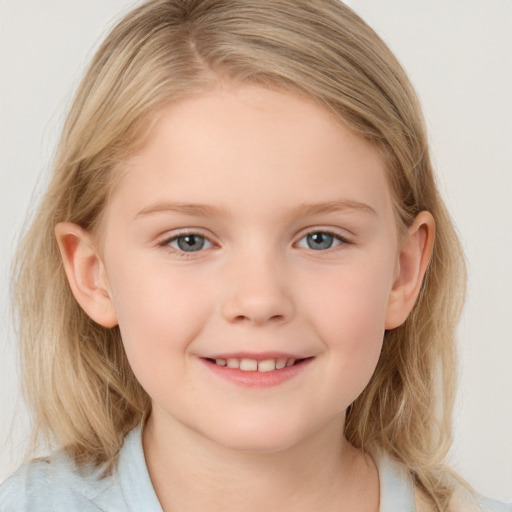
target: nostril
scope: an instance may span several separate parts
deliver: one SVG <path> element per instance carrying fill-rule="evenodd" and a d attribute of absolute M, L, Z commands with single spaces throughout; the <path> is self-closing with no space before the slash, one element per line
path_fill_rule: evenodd
<path fill-rule="evenodd" d="M 258 325 L 270 322 L 273 324 L 283 323 L 293 316 L 293 307 L 290 300 L 283 299 L 255 296 L 253 295 L 247 296 L 234 296 L 225 301 L 222 307 L 222 314 L 229 322 L 238 324 L 253 323 Z"/>
<path fill-rule="evenodd" d="M 284 320 L 285 316 L 280 314 L 278 315 L 273 315 L 268 318 L 257 318 L 256 316 L 253 318 L 250 317 L 245 315 L 238 315 L 232 319 L 236 322 L 251 321 L 255 321 L 258 323 L 263 323 L 267 321 L 274 322 L 280 322 Z"/>

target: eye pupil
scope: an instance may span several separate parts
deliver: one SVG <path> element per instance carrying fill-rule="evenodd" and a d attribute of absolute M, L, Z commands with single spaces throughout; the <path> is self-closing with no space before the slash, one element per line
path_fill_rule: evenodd
<path fill-rule="evenodd" d="M 180 250 L 187 252 L 192 252 L 197 251 L 202 249 L 205 243 L 205 239 L 203 237 L 196 235 L 184 235 L 177 238 L 177 244 Z"/>
<path fill-rule="evenodd" d="M 328 249 L 332 246 L 334 239 L 333 235 L 323 232 L 316 232 L 308 235 L 307 238 L 308 247 L 314 250 Z"/>

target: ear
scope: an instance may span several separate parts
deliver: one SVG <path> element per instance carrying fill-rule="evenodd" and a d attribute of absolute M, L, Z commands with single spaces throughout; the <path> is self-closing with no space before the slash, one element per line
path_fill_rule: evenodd
<path fill-rule="evenodd" d="M 423 211 L 418 215 L 405 236 L 403 237 L 398 258 L 395 279 L 388 303 L 385 326 L 387 330 L 393 329 L 404 323 L 415 304 L 420 292 L 424 277 L 430 261 L 434 244 L 435 234 L 435 222 L 433 217 L 428 211 Z"/>
<path fill-rule="evenodd" d="M 114 327 L 117 323 L 117 319 L 111 298 L 110 288 L 102 259 L 98 252 L 92 235 L 74 223 L 64 222 L 56 224 L 55 233 L 70 287 L 75 298 L 84 311 L 96 322 L 105 327 Z"/>

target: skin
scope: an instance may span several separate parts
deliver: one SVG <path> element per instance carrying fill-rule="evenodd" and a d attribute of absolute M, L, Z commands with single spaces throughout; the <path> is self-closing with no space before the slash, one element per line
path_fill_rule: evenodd
<path fill-rule="evenodd" d="M 384 161 L 376 149 L 343 126 L 310 100 L 252 85 L 235 86 L 223 84 L 203 95 L 175 103 L 162 110 L 145 147 L 124 166 L 124 175 L 106 207 L 101 241 L 72 223 L 59 223 L 56 231 L 69 280 L 77 301 L 94 320 L 107 327 L 118 324 L 133 372 L 152 399 L 153 410 L 142 435 L 148 468 L 163 510 L 323 510 L 378 511 L 378 474 L 371 458 L 351 447 L 342 435 L 346 409 L 367 385 L 379 358 L 384 332 L 403 323 L 415 303 L 432 248 L 435 227 L 431 215 L 423 211 L 404 237 L 398 234 Z M 218 377 L 204 361 L 205 356 L 241 352 L 253 354 L 271 351 L 312 358 L 296 376 L 274 387 L 246 387 Z M 194 233 L 205 243 L 201 250 L 184 253 L 177 242 Z M 311 248 L 307 233 L 333 233 L 331 247 Z"/>

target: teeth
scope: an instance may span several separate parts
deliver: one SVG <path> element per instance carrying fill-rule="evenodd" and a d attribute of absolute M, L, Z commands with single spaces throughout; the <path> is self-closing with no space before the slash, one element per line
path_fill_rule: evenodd
<path fill-rule="evenodd" d="M 275 370 L 276 368 L 276 361 L 271 359 L 272 360 L 268 360 L 260 361 L 258 364 L 258 371 L 262 372 L 266 372 Z"/>
<path fill-rule="evenodd" d="M 256 360 L 250 359 L 241 359 L 240 363 L 239 368 L 244 371 L 257 371 L 258 369 L 258 363 Z"/>
<path fill-rule="evenodd" d="M 258 361 L 254 359 L 244 358 L 240 359 L 236 358 L 230 358 L 224 359 L 221 358 L 215 359 L 215 363 L 220 366 L 224 366 L 231 368 L 239 369 L 243 371 L 252 371 L 267 372 L 281 369 L 295 365 L 296 359 L 292 358 L 288 359 L 270 359 Z"/>

